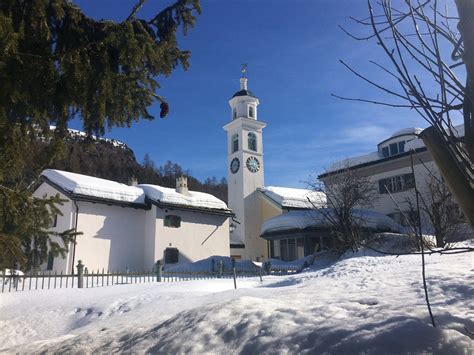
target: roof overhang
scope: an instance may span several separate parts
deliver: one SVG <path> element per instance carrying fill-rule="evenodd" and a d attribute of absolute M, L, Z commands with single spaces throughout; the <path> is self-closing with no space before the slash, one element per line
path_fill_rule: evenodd
<path fill-rule="evenodd" d="M 63 188 L 46 177 L 47 176 L 42 175 L 39 180 L 46 183 L 66 196 L 70 199 L 75 201 L 79 201 L 95 203 L 99 203 L 109 205 L 139 209 L 144 209 L 146 210 L 150 208 L 150 206 L 145 200 L 145 203 L 140 203 L 121 201 L 91 196 L 79 194 L 74 193 Z"/>
<path fill-rule="evenodd" d="M 250 130 L 259 131 L 266 127 L 267 124 L 265 122 L 247 118 L 243 117 L 242 117 L 235 119 L 223 126 L 223 129 L 227 131 L 231 131 L 236 129 L 239 128 L 245 128 Z"/>
<path fill-rule="evenodd" d="M 348 167 L 327 172 L 319 175 L 317 179 L 323 179 L 332 176 L 334 176 L 347 171 L 354 170 L 385 163 L 409 156 L 411 151 L 408 151 L 403 153 L 384 158 Z M 421 153 L 427 151 L 427 147 L 421 147 L 413 150 L 416 153 Z"/>
<path fill-rule="evenodd" d="M 150 204 L 152 204 L 162 209 L 171 209 L 201 213 L 224 216 L 228 218 L 235 217 L 235 214 L 230 210 L 213 209 L 209 208 L 189 206 L 180 205 L 167 203 L 163 203 L 149 198 L 150 197 L 145 197 L 145 201 Z"/>

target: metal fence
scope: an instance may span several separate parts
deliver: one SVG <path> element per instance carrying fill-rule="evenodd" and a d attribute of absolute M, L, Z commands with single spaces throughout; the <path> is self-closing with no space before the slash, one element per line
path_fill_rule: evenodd
<path fill-rule="evenodd" d="M 221 278 L 234 280 L 234 287 L 237 288 L 236 280 L 240 278 L 246 278 L 259 277 L 261 281 L 264 276 L 270 275 L 279 276 L 295 274 L 301 272 L 302 268 L 290 267 L 272 267 L 270 263 L 264 264 L 263 268 L 258 268 L 250 270 L 234 268 L 224 270 L 223 263 L 217 263 L 217 267 L 210 271 L 165 271 L 159 261 L 153 270 L 145 271 L 132 271 L 128 270 L 123 272 L 107 271 L 103 270 L 89 271 L 79 260 L 76 274 L 65 274 L 62 272 L 40 272 L 23 274 L 13 270 L 5 270 L 0 273 L 1 292 L 12 292 L 32 290 L 45 290 L 67 288 L 90 288 L 117 285 L 159 282 L 167 283 L 197 280 L 204 280 Z"/>

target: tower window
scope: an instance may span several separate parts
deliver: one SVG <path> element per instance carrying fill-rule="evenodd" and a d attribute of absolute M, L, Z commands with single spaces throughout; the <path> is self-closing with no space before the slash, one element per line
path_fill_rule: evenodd
<path fill-rule="evenodd" d="M 251 106 L 249 106 L 249 117 L 254 118 L 254 108 Z"/>
<path fill-rule="evenodd" d="M 235 119 L 237 118 L 237 112 L 236 108 L 233 108 L 232 113 L 232 118 Z"/>
<path fill-rule="evenodd" d="M 233 153 L 239 150 L 239 139 L 238 134 L 234 134 L 232 137 L 232 143 L 231 141 L 232 147 L 232 153 Z"/>
<path fill-rule="evenodd" d="M 255 134 L 253 133 L 249 133 L 248 136 L 248 149 L 253 151 L 257 151 L 257 138 Z"/>

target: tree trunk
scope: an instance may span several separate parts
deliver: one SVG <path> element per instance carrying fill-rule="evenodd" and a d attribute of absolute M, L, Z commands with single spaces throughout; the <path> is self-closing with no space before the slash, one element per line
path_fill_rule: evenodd
<path fill-rule="evenodd" d="M 474 230 L 474 189 L 472 183 L 464 173 L 456 162 L 456 158 L 452 156 L 449 149 L 438 130 L 433 125 L 423 131 L 420 135 L 428 150 L 439 169 L 441 174 L 445 180 L 454 197 L 462 210 L 467 221 Z"/>
<path fill-rule="evenodd" d="M 456 4 L 459 17 L 458 27 L 463 43 L 464 51 L 463 49 L 462 59 L 465 65 L 467 75 L 463 110 L 465 134 L 465 144 L 472 163 L 474 160 L 474 0 L 456 0 Z"/>

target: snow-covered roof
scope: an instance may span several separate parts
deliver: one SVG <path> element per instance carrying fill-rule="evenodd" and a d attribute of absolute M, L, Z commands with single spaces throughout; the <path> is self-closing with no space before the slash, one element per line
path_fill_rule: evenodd
<path fill-rule="evenodd" d="M 326 197 L 324 193 L 312 191 L 313 190 L 292 188 L 268 186 L 269 187 L 260 188 L 259 191 L 266 196 L 272 200 L 283 208 L 314 208 L 314 206 L 320 206 L 324 205 L 326 201 Z M 307 200 L 309 199 L 312 203 Z"/>
<path fill-rule="evenodd" d="M 179 193 L 174 189 L 153 185 L 144 184 L 137 186 L 130 186 L 109 180 L 59 170 L 47 169 L 42 172 L 42 176 L 65 191 L 73 194 L 78 195 L 129 203 L 145 204 L 145 197 L 157 202 L 179 206 L 206 209 L 222 210 L 230 213 L 231 212 L 225 203 L 212 195 L 200 192 L 189 191 L 187 195 Z"/>
<path fill-rule="evenodd" d="M 52 169 L 45 169 L 41 175 L 67 192 L 74 194 L 123 202 L 143 204 L 145 203 L 145 192 L 140 188 L 108 180 L 75 173 Z"/>
<path fill-rule="evenodd" d="M 162 186 L 147 184 L 140 184 L 139 187 L 143 189 L 147 197 L 156 202 L 167 204 L 191 207 L 195 208 L 214 209 L 230 211 L 225 203 L 211 194 L 203 193 L 202 192 L 188 191 L 187 195 L 179 193 L 175 189 L 163 187 Z"/>
<path fill-rule="evenodd" d="M 334 210 L 330 208 L 323 208 L 323 209 L 300 211 L 290 211 L 266 220 L 262 225 L 261 230 L 261 234 L 278 231 L 294 229 L 298 229 L 302 230 L 309 227 L 327 227 L 331 225 L 327 218 L 328 215 L 334 214 Z M 394 220 L 383 214 L 372 210 L 364 209 L 357 209 L 353 211 L 354 217 L 359 220 L 361 225 L 365 227 L 380 230 L 396 232 L 402 231 L 403 227 L 396 223 Z"/>
<path fill-rule="evenodd" d="M 347 168 L 359 165 L 376 161 L 384 158 L 380 152 L 376 151 L 368 154 L 349 158 L 338 161 L 329 166 L 326 173 L 328 173 Z M 412 127 L 399 130 L 393 133 L 390 138 L 386 139 L 381 143 L 379 145 L 389 141 L 390 139 L 398 136 L 407 135 L 419 135 L 424 129 Z M 410 140 L 405 143 L 404 149 L 405 153 L 411 149 L 417 149 L 425 147 L 423 140 L 420 138 L 415 138 Z M 460 137 L 464 136 L 464 126 L 465 125 L 461 124 L 453 127 L 453 134 Z"/>
<path fill-rule="evenodd" d="M 337 171 L 338 170 L 366 163 L 378 160 L 382 158 L 379 152 L 375 152 L 368 154 L 354 157 L 341 160 L 336 162 L 329 166 L 327 170 L 327 172 Z"/>
<path fill-rule="evenodd" d="M 405 128 L 400 130 L 398 130 L 391 135 L 391 137 L 394 137 L 404 135 L 417 135 L 423 131 L 423 129 L 422 128 L 410 127 L 409 128 Z"/>

